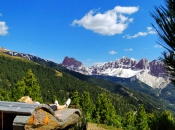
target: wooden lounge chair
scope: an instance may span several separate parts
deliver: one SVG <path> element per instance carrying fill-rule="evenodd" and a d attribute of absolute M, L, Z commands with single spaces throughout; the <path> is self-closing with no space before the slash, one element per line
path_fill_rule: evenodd
<path fill-rule="evenodd" d="M 0 101 L 0 129 L 3 130 L 26 130 L 24 129 L 31 130 L 56 130 L 65 129 L 68 127 L 76 125 L 79 121 L 81 117 L 81 113 L 79 109 L 66 108 L 61 110 L 53 111 L 48 105 L 44 104 L 30 104 L 18 102 L 16 102 Z"/>

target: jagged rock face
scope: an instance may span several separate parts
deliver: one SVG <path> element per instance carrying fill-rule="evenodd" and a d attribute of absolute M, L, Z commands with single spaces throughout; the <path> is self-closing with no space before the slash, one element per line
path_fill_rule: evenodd
<path fill-rule="evenodd" d="M 153 75 L 157 77 L 165 77 L 163 78 L 167 77 L 166 73 L 166 69 L 164 68 L 163 63 L 156 60 L 154 60 L 149 63 L 151 75 Z"/>
<path fill-rule="evenodd" d="M 72 70 L 86 75 L 90 75 L 89 70 L 86 66 L 84 66 L 81 62 L 76 60 L 76 59 L 71 57 L 70 59 L 67 55 L 61 64 L 63 66 L 70 70 Z"/>
<path fill-rule="evenodd" d="M 138 61 L 134 60 L 135 59 L 131 59 L 124 57 L 115 61 L 106 63 L 104 65 L 100 65 L 99 64 L 98 69 L 99 67 L 103 69 L 102 70 L 110 68 L 119 68 L 130 69 L 134 68 Z"/>
<path fill-rule="evenodd" d="M 125 78 L 130 78 L 134 77 L 145 83 L 154 88 L 164 88 L 169 82 L 168 78 L 166 74 L 166 70 L 164 68 L 163 63 L 160 62 L 156 60 L 154 60 L 150 62 L 146 59 L 144 58 L 139 61 L 137 61 L 137 60 L 124 57 L 122 57 L 122 58 L 115 61 L 111 61 L 100 65 L 90 66 L 92 67 L 84 67 L 82 63 L 78 66 L 80 67 L 73 67 L 63 65 L 67 68 L 80 73 L 88 75 L 98 75 L 113 76 Z M 74 66 L 75 66 L 75 63 L 79 63 L 74 58 Z"/>
<path fill-rule="evenodd" d="M 124 57 L 116 61 L 116 66 L 118 64 L 120 65 L 115 68 L 118 68 L 131 69 L 133 69 L 136 65 L 138 62 L 138 61 L 134 59 L 131 59 Z"/>
<path fill-rule="evenodd" d="M 143 58 L 144 59 L 141 59 L 135 67 L 137 69 L 145 69 L 150 70 L 149 61 L 147 59 Z"/>
<path fill-rule="evenodd" d="M 83 64 L 81 62 L 76 60 L 77 59 L 71 58 L 70 58 L 67 56 L 66 56 L 62 63 L 63 66 L 70 66 L 79 67 Z"/>
<path fill-rule="evenodd" d="M 125 57 L 122 58 L 115 61 L 108 62 L 103 64 L 89 67 L 89 70 L 91 70 L 91 73 L 97 75 L 106 75 L 117 76 L 118 74 L 115 73 L 120 73 L 119 75 L 121 75 L 122 71 L 122 69 L 134 69 L 136 64 L 138 63 L 138 61 L 134 59 L 130 59 Z"/>

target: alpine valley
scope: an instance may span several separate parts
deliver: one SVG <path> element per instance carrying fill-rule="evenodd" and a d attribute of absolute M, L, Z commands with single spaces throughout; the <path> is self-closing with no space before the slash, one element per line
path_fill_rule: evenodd
<path fill-rule="evenodd" d="M 158 109 L 159 107 L 155 106 L 150 102 L 146 100 L 149 99 L 154 103 L 162 102 L 162 106 L 173 111 L 175 115 L 175 87 L 171 83 L 167 75 L 162 63 L 160 61 L 156 60 L 151 61 L 151 62 L 144 58 L 139 61 L 131 58 L 122 57 L 121 59 L 117 59 L 116 61 L 112 61 L 101 64 L 88 67 L 85 66 L 79 61 L 74 58 L 70 58 L 66 56 L 62 63 L 60 64 L 35 56 L 28 54 L 13 51 L 0 47 L 0 51 L 10 56 L 17 57 L 21 57 L 44 66 L 47 66 L 55 69 L 69 74 L 80 80 L 102 87 L 114 93 L 126 95 L 129 95 L 130 99 L 132 98 L 136 101 L 142 100 L 139 104 L 143 102 L 148 105 L 148 109 L 150 106 Z M 116 85 L 121 85 L 117 87 Z M 138 95 L 142 95 L 138 97 Z"/>

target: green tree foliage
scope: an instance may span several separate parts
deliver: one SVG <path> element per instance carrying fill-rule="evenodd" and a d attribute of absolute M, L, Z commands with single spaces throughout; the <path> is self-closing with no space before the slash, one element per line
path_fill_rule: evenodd
<path fill-rule="evenodd" d="M 147 115 L 149 128 L 152 130 L 157 130 L 157 124 L 155 115 L 152 113 L 148 113 Z"/>
<path fill-rule="evenodd" d="M 89 92 L 84 92 L 81 97 L 80 101 L 80 105 L 82 109 L 83 113 L 85 116 L 87 120 L 88 121 L 92 119 L 92 112 L 94 111 L 95 107 L 95 105 L 92 100 L 90 96 Z"/>
<path fill-rule="evenodd" d="M 106 94 L 104 93 L 102 93 L 98 95 L 96 107 L 95 113 L 94 117 L 95 115 L 95 119 L 97 119 L 97 122 L 106 124 L 111 125 L 113 125 L 117 127 L 121 127 L 121 121 L 120 117 L 116 115 L 116 112 L 114 107 L 111 102 L 108 98 Z"/>
<path fill-rule="evenodd" d="M 44 66 L 39 65 L 29 61 L 12 58 L 7 58 L 0 55 L 0 100 L 10 100 L 8 101 L 15 100 L 11 97 L 11 93 L 16 95 L 24 92 L 25 90 L 22 86 L 26 86 L 24 88 L 26 88 L 28 84 L 25 84 L 25 82 L 33 81 L 37 81 L 41 89 L 41 93 L 44 103 L 48 103 L 53 102 L 56 98 L 59 102 L 59 104 L 65 103 L 65 101 L 69 95 L 72 95 L 72 100 L 71 104 L 79 105 L 83 110 L 88 110 L 86 105 L 90 104 L 90 99 L 92 100 L 92 104 L 96 106 L 94 111 L 92 117 L 90 117 L 90 112 L 88 112 L 87 117 L 97 121 L 97 118 L 99 123 L 104 123 L 110 125 L 116 126 L 117 127 L 121 127 L 121 117 L 120 116 L 124 117 L 123 114 L 128 113 L 126 117 L 126 122 L 122 121 L 122 126 L 126 128 L 126 130 L 131 130 L 138 127 L 137 124 L 140 121 L 137 121 L 136 114 L 132 117 L 133 110 L 134 112 L 139 104 L 143 104 L 143 101 L 145 101 L 144 105 L 146 105 L 145 109 L 146 111 L 154 107 L 161 108 L 157 111 L 162 111 L 163 105 L 157 102 L 156 98 L 151 99 L 151 96 L 147 96 L 137 92 L 131 90 L 125 87 L 103 80 L 97 80 L 91 77 L 85 77 L 93 82 L 89 83 L 74 77 L 67 73 Z M 160 118 L 155 115 L 155 117 L 148 116 L 149 121 L 148 122 L 151 129 L 156 130 L 154 126 L 159 125 Z M 29 80 L 30 76 L 28 77 L 26 74 L 30 68 L 35 76 L 34 76 L 36 80 Z M 18 85 L 19 89 L 16 93 L 12 93 L 15 87 L 16 90 Z M 133 126 L 133 119 L 134 117 L 135 121 L 135 126 Z M 135 97 L 140 100 L 137 101 L 132 97 Z M 119 94 L 110 93 L 114 91 Z M 105 88 L 101 88 L 102 84 Z M 83 101 L 86 97 L 87 101 Z M 96 85 L 93 84 L 94 80 Z M 17 97 L 15 101 L 19 99 Z M 83 75 L 80 76 L 83 78 Z M 133 94 L 133 96 L 130 95 Z"/>
<path fill-rule="evenodd" d="M 137 113 L 136 114 L 136 124 L 137 130 L 150 130 L 149 126 L 148 125 L 148 121 L 144 106 L 142 105 L 140 105 L 140 106 Z"/>
<path fill-rule="evenodd" d="M 175 129 L 175 123 L 174 118 L 171 112 L 169 111 L 165 111 L 161 113 L 156 117 L 155 118 L 154 124 L 152 128 L 152 129 L 159 130 L 171 130 Z"/>
<path fill-rule="evenodd" d="M 5 89 L 0 88 L 0 100 L 5 101 L 10 101 L 11 99 L 11 92 L 9 91 L 3 90 Z"/>
<path fill-rule="evenodd" d="M 25 77 L 24 76 L 20 82 L 19 80 L 15 86 L 13 93 L 14 99 L 17 100 L 21 97 L 24 96 L 28 96 L 32 97 L 33 100 L 37 101 L 42 102 L 42 98 L 39 83 L 38 85 L 37 79 L 36 79 L 34 74 L 33 74 L 31 69 L 29 69 Z"/>
<path fill-rule="evenodd" d="M 79 92 L 76 90 L 73 94 L 71 98 L 72 99 L 71 104 L 76 106 L 78 109 L 80 106 L 80 101 Z"/>
<path fill-rule="evenodd" d="M 152 105 L 156 107 L 160 107 L 162 110 L 162 104 L 157 106 L 153 100 L 147 100 L 148 98 L 151 99 L 151 96 L 147 97 L 144 95 L 137 93 L 119 85 L 119 86 L 114 84 L 107 81 L 99 80 L 94 79 L 90 77 L 85 77 L 93 82 L 87 83 L 86 81 L 82 81 L 64 72 L 59 72 L 62 74 L 58 76 L 58 71 L 54 69 L 47 67 L 42 66 L 29 61 L 22 60 L 0 56 L 0 100 L 7 100 L 9 101 L 14 100 L 12 96 L 16 96 L 15 101 L 22 96 L 29 94 L 33 95 L 31 92 L 37 92 L 32 98 L 35 100 L 40 100 L 34 97 L 40 93 L 37 88 L 41 88 L 41 96 L 44 102 L 53 102 L 56 98 L 61 105 L 66 100 L 69 95 L 72 95 L 72 100 L 71 104 L 74 104 L 80 107 L 86 115 L 88 119 L 93 119 L 90 121 L 98 121 L 99 123 L 103 123 L 114 126 L 119 127 L 123 126 L 123 129 L 128 130 L 143 129 L 147 129 L 146 120 L 147 115 L 149 127 L 153 130 L 159 130 L 169 128 L 169 129 L 174 128 L 174 118 L 170 112 L 164 112 L 158 115 L 150 113 L 146 115 L 145 109 L 138 108 L 140 109 L 137 114 L 133 113 L 140 102 L 140 105 L 144 99 L 147 103 L 146 110 L 149 110 Z M 129 92 L 139 99 L 138 103 L 130 96 Z M 125 115 L 123 114 L 127 113 L 121 123 L 121 117 L 116 114 Z M 96 105 L 92 116 L 91 113 L 91 106 Z M 118 94 L 111 93 L 111 91 L 116 91 Z M 106 89 L 100 88 L 98 84 Z M 122 96 L 118 95 L 122 92 Z M 93 84 L 94 80 L 96 85 Z M 33 71 L 29 71 L 30 68 Z M 83 75 L 79 76 L 83 78 Z M 17 95 L 21 95 L 18 98 Z M 27 88 L 29 86 L 32 88 Z M 108 87 L 110 90 L 107 90 Z M 139 122 L 144 121 L 141 123 Z M 81 95 L 81 97 L 78 96 Z"/>
<path fill-rule="evenodd" d="M 157 23 L 155 27 L 152 23 L 152 25 L 156 30 L 158 34 L 159 38 L 159 39 L 158 43 L 166 49 L 168 51 L 166 51 L 162 53 L 164 55 L 159 59 L 164 62 L 165 67 L 169 72 L 170 73 L 172 82 L 175 84 L 175 0 L 165 0 L 166 7 L 160 6 L 159 7 L 155 6 L 155 8 L 156 12 L 151 13 L 151 15 Z M 158 24 L 158 28 L 157 26 Z"/>
<path fill-rule="evenodd" d="M 129 130 L 136 130 L 135 123 L 135 112 L 131 111 L 129 112 L 127 112 L 123 120 L 124 120 L 123 123 L 124 129 Z"/>
<path fill-rule="evenodd" d="M 89 92 L 91 96 L 92 101 L 96 104 L 97 97 L 99 93 L 107 93 L 105 94 L 110 95 L 112 96 L 108 96 L 112 102 L 117 112 L 117 114 L 121 115 L 125 113 L 125 111 L 127 111 L 135 109 L 138 103 L 132 104 L 131 100 L 135 100 L 128 97 L 122 96 L 119 94 L 115 94 L 105 89 L 101 88 L 98 84 L 98 82 L 102 82 L 102 80 L 98 80 L 98 81 L 95 86 L 94 84 L 83 81 L 67 73 L 48 67 L 40 65 L 22 58 L 15 58 L 15 56 L 11 57 L 12 56 L 4 56 L 4 54 L 0 53 L 0 87 L 4 90 L 9 92 L 13 92 L 14 88 L 16 88 L 16 84 L 23 79 L 21 77 L 25 77 L 28 70 L 31 69 L 33 73 L 34 73 L 40 87 L 42 96 L 43 102 L 48 103 L 53 103 L 55 99 L 59 100 L 60 105 L 61 104 L 65 103 L 65 100 L 77 90 L 80 96 L 81 95 L 82 95 L 84 91 Z M 110 87 L 109 82 L 103 81 L 103 84 L 105 84 L 105 86 Z M 18 98 L 14 99 L 11 96 L 10 99 L 11 101 L 15 101 L 19 99 Z M 116 88 L 119 87 L 117 86 L 113 84 Z M 90 78 L 92 77 L 88 77 L 86 78 Z M 80 76 L 83 77 L 83 75 Z"/>

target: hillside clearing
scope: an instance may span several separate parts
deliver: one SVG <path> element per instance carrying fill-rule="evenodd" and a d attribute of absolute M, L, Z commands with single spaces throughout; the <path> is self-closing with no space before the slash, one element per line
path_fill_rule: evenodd
<path fill-rule="evenodd" d="M 89 123 L 87 125 L 87 130 L 110 130 L 108 129 L 113 130 L 123 130 L 118 128 L 107 126 L 103 124 Z"/>

